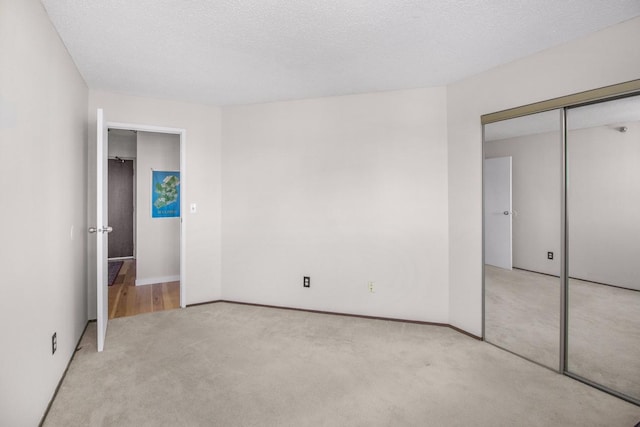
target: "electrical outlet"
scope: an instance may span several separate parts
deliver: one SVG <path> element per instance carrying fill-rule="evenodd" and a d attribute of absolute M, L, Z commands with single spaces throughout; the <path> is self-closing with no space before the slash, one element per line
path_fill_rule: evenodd
<path fill-rule="evenodd" d="M 55 331 L 54 334 L 53 333 L 51 341 L 52 347 L 52 355 L 55 354 L 55 353 L 57 349 L 57 334 Z"/>
<path fill-rule="evenodd" d="M 553 252 L 549 252 L 547 253 L 547 257 L 549 260 L 553 260 L 554 258 L 554 254 Z"/>
<path fill-rule="evenodd" d="M 374 283 L 375 282 L 372 281 L 368 282 L 368 289 L 370 293 L 375 293 L 375 290 Z"/>
<path fill-rule="evenodd" d="M 310 287 L 310 277 L 308 276 L 304 276 L 303 281 L 303 287 L 308 288 Z"/>

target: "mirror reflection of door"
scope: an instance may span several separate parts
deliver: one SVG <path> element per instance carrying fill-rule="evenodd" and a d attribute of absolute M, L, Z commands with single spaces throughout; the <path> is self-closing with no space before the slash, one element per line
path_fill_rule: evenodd
<path fill-rule="evenodd" d="M 118 158 L 108 160 L 108 204 L 110 224 L 114 230 L 109 234 L 108 250 L 108 259 L 134 257 L 134 173 L 133 160 L 126 160 L 118 157 Z"/>
<path fill-rule="evenodd" d="M 640 95 L 571 109 L 567 110 L 567 222 L 568 265 L 567 334 L 567 372 L 604 387 L 640 404 Z"/>
<path fill-rule="evenodd" d="M 485 264 L 509 270 L 512 270 L 512 222 L 511 218 L 512 210 L 512 157 L 506 157 L 486 158 L 484 162 L 484 187 L 485 249 Z"/>
<path fill-rule="evenodd" d="M 485 340 L 491 343 L 555 370 L 560 369 L 560 302 L 561 298 L 560 257 L 562 215 L 561 210 L 562 154 L 561 114 L 559 109 L 484 125 L 484 174 L 485 306 Z M 512 181 L 511 186 L 512 198 L 511 207 L 504 201 L 496 203 L 494 176 L 495 172 L 494 162 L 506 163 L 510 160 Z M 512 224 L 512 238 L 500 237 L 501 229 L 492 223 L 499 221 Z M 511 254 L 512 262 L 501 264 L 495 261 L 493 253 Z M 489 247 L 503 241 L 502 247 Z"/>

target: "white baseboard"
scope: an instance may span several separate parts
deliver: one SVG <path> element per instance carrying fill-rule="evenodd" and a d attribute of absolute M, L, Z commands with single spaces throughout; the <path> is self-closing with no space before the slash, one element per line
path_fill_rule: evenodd
<path fill-rule="evenodd" d="M 138 286 L 153 284 L 170 282 L 179 281 L 180 279 L 180 275 L 174 275 L 170 276 L 156 277 L 141 279 L 136 279 L 135 281 L 135 285 Z"/>

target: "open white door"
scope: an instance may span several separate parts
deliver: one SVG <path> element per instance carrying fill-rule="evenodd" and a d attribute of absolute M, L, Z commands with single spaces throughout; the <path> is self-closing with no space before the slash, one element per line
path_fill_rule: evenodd
<path fill-rule="evenodd" d="M 96 260 L 97 308 L 97 347 L 99 352 L 103 350 L 107 328 L 108 316 L 108 263 L 107 259 L 108 251 L 108 233 L 112 230 L 108 225 L 108 184 L 107 180 L 108 140 L 108 132 L 102 109 L 97 109 L 97 131 L 96 180 L 97 184 L 96 191 L 96 246 Z"/>
<path fill-rule="evenodd" d="M 489 158 L 484 160 L 484 227 L 485 263 L 508 270 L 512 270 L 512 157 Z"/>

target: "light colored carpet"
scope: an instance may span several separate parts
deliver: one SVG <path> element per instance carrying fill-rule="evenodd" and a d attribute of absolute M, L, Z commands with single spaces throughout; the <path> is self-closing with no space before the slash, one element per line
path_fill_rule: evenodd
<path fill-rule="evenodd" d="M 559 370 L 560 354 L 560 279 L 550 276 L 522 270 L 507 270 L 487 265 L 485 269 L 485 339 L 490 342 L 556 370 Z"/>
<path fill-rule="evenodd" d="M 49 426 L 558 426 L 632 426 L 640 420 L 640 408 L 448 328 L 221 303 L 111 320 L 104 353 L 95 352 L 95 323 L 89 327 L 44 425 Z"/>
<path fill-rule="evenodd" d="M 632 290 L 600 285 L 579 280 L 569 279 L 568 320 L 568 370 L 602 385 L 616 390 L 640 400 L 640 292 Z"/>
<path fill-rule="evenodd" d="M 568 370 L 590 380 L 640 400 L 640 292 L 571 279 L 569 283 L 568 314 Z M 488 341 L 554 369 L 559 369 L 559 347 L 560 279 L 551 276 L 515 269 L 511 271 L 486 266 L 485 334 Z"/>

